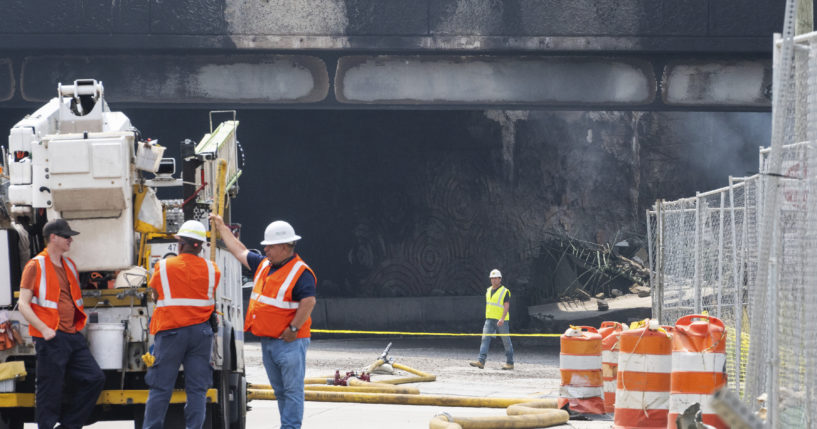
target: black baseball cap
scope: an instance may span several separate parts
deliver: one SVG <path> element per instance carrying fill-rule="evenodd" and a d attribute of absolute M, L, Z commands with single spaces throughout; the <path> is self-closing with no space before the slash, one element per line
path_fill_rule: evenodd
<path fill-rule="evenodd" d="M 60 218 L 48 222 L 43 228 L 43 236 L 46 238 L 50 237 L 51 234 L 55 234 L 59 236 L 66 237 L 74 236 L 79 234 L 79 232 L 72 230 L 66 220 Z"/>

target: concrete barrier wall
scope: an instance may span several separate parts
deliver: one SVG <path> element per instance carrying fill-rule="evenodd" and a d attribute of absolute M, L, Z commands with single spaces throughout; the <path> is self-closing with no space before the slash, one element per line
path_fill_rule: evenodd
<path fill-rule="evenodd" d="M 484 296 L 442 296 L 436 297 L 365 298 L 319 298 L 312 315 L 314 329 L 349 330 L 382 330 L 424 332 L 453 332 L 480 333 L 484 322 L 485 302 Z M 525 327 L 527 319 L 527 306 L 523 304 L 521 298 L 513 297 L 511 304 L 511 329 L 520 329 Z"/>

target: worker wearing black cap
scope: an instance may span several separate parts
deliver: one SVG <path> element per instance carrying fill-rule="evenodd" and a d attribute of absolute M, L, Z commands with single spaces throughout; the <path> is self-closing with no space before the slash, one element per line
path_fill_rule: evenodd
<path fill-rule="evenodd" d="M 73 237 L 79 233 L 71 229 L 65 220 L 58 219 L 48 222 L 43 229 L 43 235 L 47 248 L 26 264 L 21 281 L 20 297 L 18 301 L 19 310 L 29 323 L 29 331 L 35 342 L 36 360 L 36 400 L 35 417 L 39 428 L 53 428 L 58 421 L 65 428 L 82 428 L 91 413 L 104 385 L 104 374 L 91 354 L 84 337 L 79 331 L 85 326 L 87 319 L 83 306 L 78 273 L 75 263 L 64 254 L 70 250 Z M 67 406 L 63 407 L 63 389 L 67 379 L 77 389 L 67 401 Z"/>

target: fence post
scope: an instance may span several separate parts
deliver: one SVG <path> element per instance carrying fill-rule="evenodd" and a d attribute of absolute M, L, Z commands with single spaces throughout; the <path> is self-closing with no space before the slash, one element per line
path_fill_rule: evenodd
<path fill-rule="evenodd" d="M 693 279 L 694 291 L 694 314 L 700 314 L 702 310 L 701 299 L 701 283 L 700 274 L 701 256 L 701 240 L 700 236 L 702 232 L 701 217 L 702 208 L 701 207 L 702 199 L 699 192 L 696 192 L 695 205 L 695 214 L 694 259 L 694 275 Z"/>
<path fill-rule="evenodd" d="M 718 262 L 717 287 L 718 285 L 717 298 L 717 302 L 716 317 L 721 318 L 722 314 L 721 308 L 722 306 L 723 273 L 724 233 L 724 228 L 723 224 L 724 220 L 724 207 L 725 195 L 722 191 L 720 194 L 719 223 L 719 235 Z"/>
<path fill-rule="evenodd" d="M 734 305 L 735 319 L 735 348 L 734 346 L 735 375 L 733 378 L 735 392 L 741 397 L 740 381 L 741 373 L 742 329 L 742 290 L 741 286 L 743 282 L 742 278 L 739 274 L 738 264 L 742 258 L 738 258 L 738 247 L 736 235 L 736 222 L 734 200 L 734 181 L 731 175 L 729 177 L 729 188 L 732 238 L 733 259 L 732 264 L 733 283 L 735 292 L 735 301 Z M 743 224 L 747 223 L 747 212 L 746 203 L 747 185 L 744 181 L 744 199 Z M 741 244 L 746 247 L 745 238 Z"/>
<path fill-rule="evenodd" d="M 657 251 L 658 255 L 657 259 L 658 263 L 657 267 L 658 301 L 659 302 L 658 309 L 657 319 L 663 323 L 666 323 L 663 319 L 664 291 L 664 239 L 664 226 L 665 228 L 664 218 L 665 214 L 663 208 L 664 202 L 662 198 L 657 204 L 658 234 L 658 244 Z"/>

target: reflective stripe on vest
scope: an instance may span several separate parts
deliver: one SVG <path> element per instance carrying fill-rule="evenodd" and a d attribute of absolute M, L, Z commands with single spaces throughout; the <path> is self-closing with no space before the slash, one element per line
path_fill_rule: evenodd
<path fill-rule="evenodd" d="M 172 296 L 166 268 L 166 259 L 159 261 L 159 271 L 163 294 L 163 299 L 158 301 L 156 307 L 175 306 L 187 306 L 206 307 L 213 306 L 215 302 L 213 297 L 215 285 L 215 269 L 211 261 L 204 259 L 208 272 L 208 291 L 207 293 L 208 299 L 174 298 Z"/>
<path fill-rule="evenodd" d="M 251 295 L 250 299 L 266 305 L 268 305 L 283 309 L 295 309 L 299 308 L 299 302 L 286 301 L 285 298 L 287 292 L 292 285 L 295 276 L 301 267 L 307 265 L 302 261 L 297 261 L 293 266 L 279 289 L 275 298 L 270 297 L 254 292 Z M 256 283 L 268 264 L 269 266 L 268 260 L 265 260 L 263 265 L 258 269 L 255 278 Z"/>
<path fill-rule="evenodd" d="M 47 287 L 46 274 L 45 257 L 41 255 L 35 257 L 39 264 L 40 270 L 40 279 L 38 287 L 38 296 L 33 296 L 30 302 L 45 308 L 57 309 L 59 304 L 55 301 L 49 301 L 47 298 Z M 72 274 L 78 284 L 78 274 L 75 266 L 67 258 L 63 258 L 64 268 L 67 267 Z M 74 302 L 79 307 L 83 307 L 83 300 L 80 298 Z M 69 282 L 69 289 L 70 287 L 70 280 Z"/>
<path fill-rule="evenodd" d="M 55 301 L 49 301 L 47 298 L 47 287 L 46 274 L 45 257 L 41 255 L 34 258 L 38 261 L 40 268 L 40 279 L 38 289 L 39 289 L 38 296 L 33 296 L 31 302 L 42 307 L 47 308 L 57 309 L 59 304 Z"/>
<path fill-rule="evenodd" d="M 501 285 L 495 292 L 496 300 L 492 300 L 492 287 L 489 287 L 486 292 L 486 319 L 500 319 L 504 310 L 504 304 L 505 296 L 510 293 L 508 289 Z M 504 320 L 509 320 L 509 311 L 505 316 Z"/>

